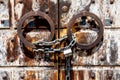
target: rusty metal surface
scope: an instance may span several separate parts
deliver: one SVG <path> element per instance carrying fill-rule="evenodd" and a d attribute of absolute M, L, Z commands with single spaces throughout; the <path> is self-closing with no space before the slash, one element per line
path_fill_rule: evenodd
<path fill-rule="evenodd" d="M 71 42 L 72 36 L 72 30 L 71 30 L 73 26 L 72 26 L 75 22 L 76 19 L 83 16 L 89 16 L 93 18 L 94 18 L 95 22 L 96 20 L 98 25 L 95 26 L 98 27 L 99 27 L 98 37 L 97 38 L 94 42 L 89 44 L 83 45 L 79 43 L 76 43 L 79 48 L 84 49 L 90 49 L 94 47 L 102 40 L 103 36 L 104 28 L 103 30 L 103 25 L 101 21 L 95 14 L 91 13 L 90 13 L 87 11 L 82 11 L 76 15 L 74 15 L 71 19 L 68 24 L 67 33 L 69 39 Z M 90 28 L 92 27 L 91 25 Z M 94 25 L 93 27 L 95 27 Z M 83 37 L 82 36 L 82 38 L 83 38 Z"/>
<path fill-rule="evenodd" d="M 30 11 L 32 12 L 27 13 L 20 19 L 18 23 L 18 27 L 17 32 L 18 30 L 18 35 L 23 43 L 27 46 L 32 48 L 36 48 L 36 46 L 26 40 L 23 36 L 22 29 L 21 31 L 22 27 L 22 26 L 25 20 L 31 17 L 39 16 L 45 19 L 45 21 L 46 19 L 50 26 L 50 32 L 51 32 L 48 38 L 43 41 L 51 41 L 52 40 L 54 36 L 55 30 L 54 24 L 52 20 L 49 16 L 44 13 L 40 11 L 35 11 L 37 12 Z M 40 26 L 35 26 L 37 28 Z M 47 27 L 49 28 L 48 25 Z M 24 26 L 23 28 L 25 28 Z"/>
<path fill-rule="evenodd" d="M 19 20 L 22 16 L 28 12 L 33 10 L 36 8 L 45 13 L 50 17 L 55 25 L 54 26 L 56 27 L 55 32 L 55 39 L 59 37 L 59 33 L 61 37 L 67 34 L 67 29 L 68 23 L 72 17 L 72 16 L 77 14 L 82 10 L 84 10 L 84 6 L 86 6 L 89 2 L 89 0 L 59 0 L 22 0 L 0 0 L 0 80 L 59 80 L 58 77 L 61 80 L 65 80 L 65 67 L 64 69 L 65 61 L 65 57 L 63 53 L 59 54 L 60 59 L 58 61 L 58 54 L 53 55 L 46 55 L 42 54 L 42 55 L 35 54 L 32 52 L 28 52 L 28 48 L 30 51 L 31 49 L 27 47 L 27 48 L 22 44 L 17 34 L 17 30 L 15 28 L 19 27 L 16 25 Z M 104 26 L 103 42 L 101 46 L 96 46 L 95 49 L 97 48 L 99 49 L 95 52 L 90 53 L 90 55 L 86 55 L 86 53 L 82 51 L 78 51 L 75 53 L 73 49 L 73 55 L 71 62 L 72 63 L 71 70 L 71 79 L 74 80 L 120 80 L 120 54 L 119 56 L 120 48 L 120 42 L 120 21 L 120 12 L 119 10 L 120 0 L 92 0 L 89 11 L 93 13 L 99 17 L 102 22 Z M 34 41 L 35 40 L 49 37 L 50 31 L 51 30 L 45 30 L 44 28 L 39 31 L 39 32 L 37 36 L 33 33 L 28 33 L 26 37 L 27 40 L 31 42 L 33 37 Z M 59 12 L 59 16 L 60 34 L 59 32 L 57 28 L 58 28 L 58 10 L 60 10 Z M 83 38 L 83 42 L 88 40 L 90 38 L 94 38 L 90 35 L 84 39 Z M 66 42 L 62 42 L 61 46 L 65 46 Z M 7 20 L 7 25 L 6 22 L 4 24 L 4 20 Z M 60 65 L 60 69 L 58 69 L 58 65 Z M 109 26 L 107 25 L 105 24 L 109 24 Z M 60 7 L 57 6 L 59 5 Z M 73 47 L 76 48 L 78 47 Z"/>

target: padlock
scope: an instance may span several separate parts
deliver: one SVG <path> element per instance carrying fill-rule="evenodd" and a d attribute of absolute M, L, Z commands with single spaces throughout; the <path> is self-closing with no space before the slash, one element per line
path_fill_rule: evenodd
<path fill-rule="evenodd" d="M 64 52 L 65 57 L 71 56 L 72 55 L 72 51 L 71 48 L 67 48 L 69 49 L 65 49 Z"/>
<path fill-rule="evenodd" d="M 27 13 L 22 17 L 21 17 L 18 23 L 18 29 L 17 27 L 18 36 L 19 36 L 21 41 L 22 41 L 25 46 L 33 48 L 36 48 L 36 46 L 28 41 L 24 38 L 23 34 L 24 30 L 23 32 L 22 29 L 24 27 L 22 27 L 25 20 L 31 17 L 35 17 L 38 16 L 43 18 L 49 23 L 50 27 L 50 32 L 51 32 L 50 36 L 46 39 L 43 41 L 51 41 L 52 40 L 54 36 L 55 30 L 54 24 L 52 20 L 48 15 L 43 12 L 39 11 L 34 11 L 36 12 L 33 11 L 31 11 Z M 25 30 L 25 27 L 24 28 Z"/>

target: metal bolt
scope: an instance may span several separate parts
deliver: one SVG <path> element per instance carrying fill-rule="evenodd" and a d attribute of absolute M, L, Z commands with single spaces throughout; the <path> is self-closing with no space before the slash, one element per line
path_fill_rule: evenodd
<path fill-rule="evenodd" d="M 25 78 L 25 74 L 24 73 L 20 73 L 20 78 L 23 79 Z"/>
<path fill-rule="evenodd" d="M 14 62 L 14 60 L 15 60 L 13 56 L 11 57 L 10 58 L 10 62 Z"/>
<path fill-rule="evenodd" d="M 113 21 L 113 16 L 111 16 L 110 18 L 110 22 L 112 25 Z"/>
<path fill-rule="evenodd" d="M 113 19 L 105 19 L 105 25 L 107 26 L 111 26 L 112 20 Z"/>
<path fill-rule="evenodd" d="M 113 4 L 114 2 L 114 0 L 110 0 L 110 4 Z"/>
<path fill-rule="evenodd" d="M 1 24 L 4 24 L 6 22 L 3 20 L 1 20 Z M 0 3 L 2 4 L 1 1 Z"/>
<path fill-rule="evenodd" d="M 49 12 L 49 8 L 45 9 L 46 14 L 50 13 Z"/>
<path fill-rule="evenodd" d="M 14 42 L 14 38 L 11 38 L 11 42 L 13 43 Z"/>
<path fill-rule="evenodd" d="M 107 56 L 101 55 L 100 58 L 101 61 L 105 61 L 106 57 Z"/>
<path fill-rule="evenodd" d="M 1 73 L 2 77 L 3 80 L 7 80 L 7 72 L 3 72 Z"/>
<path fill-rule="evenodd" d="M 0 4 L 4 4 L 4 1 L 2 0 L 0 0 Z"/>
<path fill-rule="evenodd" d="M 90 71 L 90 77 L 93 79 L 95 79 L 95 73 L 92 71 Z"/>
<path fill-rule="evenodd" d="M 113 75 L 113 71 L 107 71 L 108 77 L 110 79 L 111 79 Z"/>
<path fill-rule="evenodd" d="M 95 0 L 92 0 L 92 3 L 95 3 Z"/>
<path fill-rule="evenodd" d="M 23 0 L 18 0 L 18 3 L 22 4 L 23 2 Z"/>
<path fill-rule="evenodd" d="M 63 13 L 64 12 L 67 12 L 68 8 L 65 4 L 62 8 Z"/>

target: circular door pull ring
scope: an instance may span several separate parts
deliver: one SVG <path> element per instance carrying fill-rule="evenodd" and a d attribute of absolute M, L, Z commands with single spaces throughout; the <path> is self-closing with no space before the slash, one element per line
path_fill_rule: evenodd
<path fill-rule="evenodd" d="M 71 42 L 72 38 L 72 31 L 71 30 L 74 23 L 76 19 L 78 19 L 80 17 L 85 16 L 89 16 L 93 18 L 98 24 L 97 28 L 98 26 L 99 28 L 99 30 L 97 38 L 95 41 L 89 44 L 84 45 L 79 43 L 76 43 L 76 44 L 79 48 L 88 50 L 91 49 L 97 45 L 103 38 L 103 34 L 104 30 L 102 22 L 95 14 L 89 12 L 84 10 L 85 11 L 82 11 L 79 13 L 75 15 L 73 15 L 73 16 L 69 22 L 68 24 L 67 31 L 68 38 Z"/>
<path fill-rule="evenodd" d="M 33 12 L 35 11 L 31 11 L 27 13 L 22 17 L 20 19 L 17 26 L 19 27 L 17 29 L 18 35 L 20 38 L 20 39 L 24 44 L 24 45 L 32 48 L 36 48 L 37 47 L 33 44 L 27 41 L 24 37 L 22 31 L 22 27 L 25 20 L 31 17 L 38 16 L 42 17 L 42 18 L 46 19 L 50 26 L 50 29 L 51 33 L 49 37 L 48 38 L 48 39 L 43 40 L 46 41 L 51 41 L 52 40 L 54 36 L 55 30 L 54 24 L 52 20 L 48 15 L 43 12 L 39 11 Z"/>

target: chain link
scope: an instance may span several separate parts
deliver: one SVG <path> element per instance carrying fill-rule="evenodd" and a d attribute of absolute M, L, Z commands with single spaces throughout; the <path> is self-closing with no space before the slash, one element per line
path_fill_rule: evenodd
<path fill-rule="evenodd" d="M 54 40 L 55 41 L 47 42 L 43 41 L 39 40 L 39 41 L 33 43 L 34 45 L 43 46 L 50 46 L 60 44 L 60 42 L 68 38 L 67 35 L 63 36 L 62 38 Z"/>
<path fill-rule="evenodd" d="M 76 36 L 72 35 L 72 40 L 69 44 L 69 45 L 61 48 L 55 49 L 57 48 L 43 48 L 45 49 L 41 48 L 36 48 L 32 50 L 35 52 L 40 52 L 49 53 L 62 52 L 67 49 L 71 48 L 75 45 L 76 41 L 75 42 L 75 37 Z M 40 41 L 34 42 L 33 44 L 40 46 L 50 46 L 60 44 L 60 42 L 68 38 L 68 36 L 66 35 L 61 38 L 50 42 Z"/>

